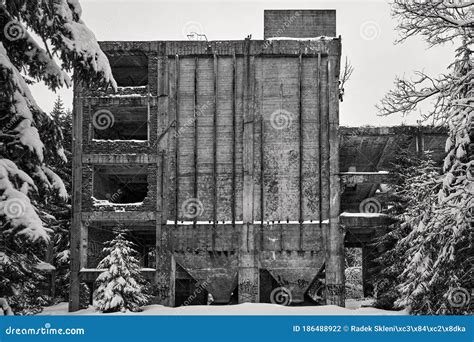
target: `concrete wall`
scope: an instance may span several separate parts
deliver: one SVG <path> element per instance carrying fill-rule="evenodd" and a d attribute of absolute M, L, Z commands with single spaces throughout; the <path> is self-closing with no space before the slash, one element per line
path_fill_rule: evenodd
<path fill-rule="evenodd" d="M 170 136 L 170 146 L 167 152 L 171 157 L 169 169 L 168 207 L 167 220 L 188 220 L 182 210 L 186 201 L 192 198 L 198 198 L 203 204 L 202 212 L 195 219 L 199 221 L 232 221 L 234 212 L 236 221 L 242 221 L 243 165 L 243 81 L 242 76 L 243 58 L 238 57 L 235 61 L 235 80 L 233 80 L 233 59 L 227 56 L 215 58 L 180 58 L 178 62 L 169 59 L 170 77 L 174 77 L 178 65 L 178 89 L 170 81 L 170 97 L 177 96 L 178 116 L 177 136 Z M 252 105 L 255 112 L 254 145 L 254 216 L 256 220 L 279 221 L 320 220 L 319 202 L 320 174 L 319 162 L 320 154 L 318 121 L 328 112 L 327 87 L 327 58 L 322 57 L 318 68 L 318 58 L 314 56 L 300 59 L 298 55 L 293 57 L 262 57 L 255 60 L 252 74 L 255 84 Z M 317 101 L 318 69 L 321 75 L 321 100 Z M 301 90 L 299 80 L 299 65 L 302 69 Z M 216 102 L 213 94 L 215 85 L 218 90 Z M 236 87 L 234 96 L 232 92 L 233 81 Z M 178 202 L 172 203 L 176 193 Z M 216 61 L 216 75 L 213 67 Z M 323 219 L 327 219 L 327 214 L 323 214 Z M 173 161 L 176 152 L 178 159 Z M 235 189 L 231 186 L 235 181 Z"/>
<path fill-rule="evenodd" d="M 336 36 L 336 10 L 264 10 L 264 39 L 276 37 L 306 38 L 323 36 L 332 37 Z"/>

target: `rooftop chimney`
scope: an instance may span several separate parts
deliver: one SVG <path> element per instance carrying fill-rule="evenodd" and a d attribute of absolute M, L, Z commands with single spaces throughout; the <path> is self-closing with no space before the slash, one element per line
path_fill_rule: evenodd
<path fill-rule="evenodd" d="M 336 37 L 336 10 L 264 10 L 264 39 L 276 37 L 303 38 L 309 38 L 322 36 L 331 37 Z"/>

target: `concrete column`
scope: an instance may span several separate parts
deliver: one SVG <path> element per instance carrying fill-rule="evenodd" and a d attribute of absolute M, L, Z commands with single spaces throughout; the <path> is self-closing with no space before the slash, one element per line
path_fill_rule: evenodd
<path fill-rule="evenodd" d="M 158 142 L 156 152 L 158 156 L 157 170 L 156 227 L 156 263 L 155 284 L 157 288 L 157 295 L 154 302 L 167 306 L 175 306 L 175 284 L 176 264 L 172 252 L 172 242 L 170 229 L 174 227 L 166 224 L 169 211 L 167 197 L 170 193 L 169 188 L 170 184 L 164 180 L 169 178 L 169 166 L 170 160 L 166 153 L 170 143 L 174 143 L 175 135 L 172 129 L 172 134 L 166 139 L 162 139 Z M 170 104 L 169 98 L 170 90 L 168 57 L 161 54 L 157 60 L 158 65 L 157 67 L 158 117 L 158 132 L 157 136 L 164 136 L 169 125 L 175 118 L 171 116 L 178 114 L 174 113 L 168 114 Z M 159 49 L 160 53 L 164 53 L 164 49 Z M 177 88 L 173 91 L 177 92 Z"/>
<path fill-rule="evenodd" d="M 155 284 L 158 291 L 154 302 L 167 306 L 175 306 L 175 282 L 176 266 L 172 251 L 170 225 L 167 225 L 163 215 L 164 207 L 163 195 L 165 194 L 164 172 L 166 160 L 162 154 L 158 159 L 159 161 L 158 169 L 157 194 L 156 229 L 156 263 Z"/>
<path fill-rule="evenodd" d="M 339 166 L 339 103 L 338 94 L 340 55 L 330 55 L 328 58 L 328 87 L 329 125 L 328 129 L 329 135 L 328 139 L 329 149 L 329 228 L 327 232 L 326 261 L 326 299 L 328 304 L 343 306 L 345 305 L 344 284 L 344 235 L 339 223 L 340 205 L 340 187 Z"/>
<path fill-rule="evenodd" d="M 159 244 L 163 242 L 157 235 L 156 260 L 156 265 L 155 282 L 157 293 L 154 301 L 159 304 L 171 307 L 175 305 L 175 285 L 176 263 L 170 251 L 168 251 L 164 244 Z M 157 231 L 159 230 L 162 232 L 168 229 L 162 225 L 157 224 Z M 161 235 L 161 239 L 167 233 Z"/>
<path fill-rule="evenodd" d="M 255 182 L 254 177 L 254 106 L 253 108 L 255 82 L 254 77 L 254 57 L 250 57 L 250 49 L 251 43 L 250 39 L 246 39 L 245 42 L 243 68 L 243 101 L 244 111 L 243 146 L 243 169 L 244 174 L 243 191 L 243 222 L 242 229 L 240 233 L 239 254 L 238 287 L 238 296 L 239 303 L 250 302 L 259 302 L 259 273 L 256 248 L 254 218 L 254 186 Z"/>

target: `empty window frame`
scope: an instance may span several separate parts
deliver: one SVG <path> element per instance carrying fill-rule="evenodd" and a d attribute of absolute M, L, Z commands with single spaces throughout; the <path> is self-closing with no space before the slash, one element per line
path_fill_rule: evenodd
<path fill-rule="evenodd" d="M 106 204 L 122 204 L 139 203 L 143 201 L 147 195 L 148 186 L 147 175 L 147 169 L 146 165 L 136 165 L 132 166 L 116 165 L 106 165 L 104 166 L 95 166 L 93 172 L 93 196 L 99 203 Z"/>
<path fill-rule="evenodd" d="M 91 118 L 92 124 L 92 138 L 96 140 L 140 140 L 144 141 L 148 140 L 148 108 L 141 98 L 127 99 L 127 103 L 119 106 L 112 106 L 99 108 L 93 113 Z"/>

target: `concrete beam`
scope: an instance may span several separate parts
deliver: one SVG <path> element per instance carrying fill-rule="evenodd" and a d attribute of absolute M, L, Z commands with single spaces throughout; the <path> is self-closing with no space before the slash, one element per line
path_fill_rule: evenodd
<path fill-rule="evenodd" d="M 157 156 L 148 154 L 82 154 L 82 162 L 89 164 L 127 164 L 125 165 L 134 164 L 138 164 L 157 163 Z"/>
<path fill-rule="evenodd" d="M 346 233 L 344 241 L 345 247 L 361 247 L 373 241 L 374 238 L 385 234 L 388 230 L 388 226 L 394 223 L 396 221 L 386 214 L 374 213 L 342 213 L 340 216 L 340 222 Z"/>
<path fill-rule="evenodd" d="M 392 224 L 395 220 L 389 216 L 385 214 L 379 213 L 343 213 L 339 215 L 341 225 L 348 227 L 354 228 L 354 229 L 366 227 L 374 227 Z"/>
<path fill-rule="evenodd" d="M 390 183 L 390 179 L 391 175 L 387 172 L 340 172 L 339 175 L 343 184 L 357 184 L 366 183 L 373 184 Z"/>
<path fill-rule="evenodd" d="M 288 56 L 297 56 L 302 53 L 305 56 L 316 56 L 319 54 L 326 56 L 340 56 L 341 52 L 341 42 L 340 38 L 323 38 L 318 40 L 305 41 L 289 40 L 279 40 L 269 44 L 269 40 L 253 40 L 248 44 L 246 40 L 230 41 L 114 41 L 100 42 L 101 49 L 108 55 L 125 55 L 137 50 L 149 54 L 153 51 L 159 51 L 170 57 L 177 55 L 184 56 L 193 56 L 202 55 L 211 56 L 215 53 L 220 56 L 243 56 L 248 53 L 251 55 L 274 55 L 279 57 Z"/>
<path fill-rule="evenodd" d="M 420 126 L 400 126 L 378 127 L 363 126 L 361 127 L 350 127 L 340 126 L 340 134 L 348 136 L 366 136 L 397 135 L 405 134 L 412 135 L 416 135 L 418 132 L 422 132 L 424 134 L 446 135 L 448 131 L 446 127 Z"/>
<path fill-rule="evenodd" d="M 81 217 L 84 222 L 99 221 L 104 222 L 102 221 L 123 222 L 132 221 L 136 222 L 151 221 L 156 221 L 156 212 L 148 211 L 149 212 L 133 211 L 125 211 L 121 212 L 111 211 L 95 211 L 93 212 L 82 212 Z M 121 207 L 118 204 L 117 207 Z"/>

